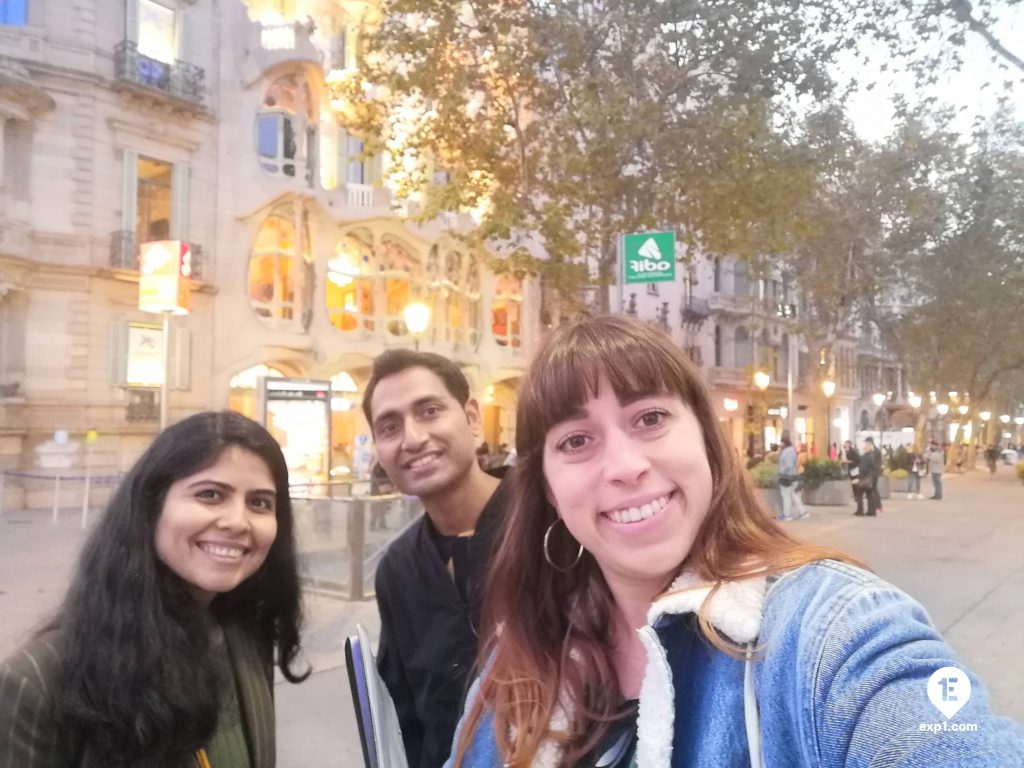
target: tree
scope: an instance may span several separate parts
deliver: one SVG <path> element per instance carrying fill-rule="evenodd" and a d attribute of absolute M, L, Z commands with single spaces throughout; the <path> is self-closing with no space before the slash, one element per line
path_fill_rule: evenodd
<path fill-rule="evenodd" d="M 565 295 L 571 295 L 582 274 L 604 287 L 612 283 L 618 235 L 658 226 L 676 230 L 690 254 L 698 247 L 748 257 L 784 243 L 786 221 L 795 200 L 808 188 L 812 170 L 792 148 L 787 99 L 803 95 L 827 101 L 834 86 L 824 70 L 836 47 L 795 0 L 725 0 L 703 4 L 691 0 L 536 3 L 495 0 L 453 3 L 443 0 L 385 0 L 378 24 L 369 32 L 360 73 L 336 85 L 346 123 L 365 134 L 385 136 L 396 195 L 421 198 L 425 219 L 442 210 L 475 210 L 480 225 L 469 237 L 506 243 L 502 268 L 540 272 Z M 432 167 L 447 172 L 437 184 Z"/>

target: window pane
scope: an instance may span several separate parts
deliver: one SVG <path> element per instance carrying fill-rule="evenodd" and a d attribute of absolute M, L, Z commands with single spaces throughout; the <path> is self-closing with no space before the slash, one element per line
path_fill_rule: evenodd
<path fill-rule="evenodd" d="M 0 24 L 15 26 L 24 26 L 27 22 L 27 0 L 0 0 Z"/>
<path fill-rule="evenodd" d="M 150 0 L 138 0 L 139 25 L 138 34 L 138 51 L 146 56 L 167 63 L 173 63 L 177 58 L 177 49 L 175 37 L 175 16 L 174 11 Z"/>
<path fill-rule="evenodd" d="M 279 158 L 279 130 L 282 116 L 275 114 L 265 114 L 257 117 L 257 137 L 258 151 L 261 157 L 275 159 Z"/>
<path fill-rule="evenodd" d="M 172 164 L 140 156 L 137 162 L 137 219 L 136 234 L 140 244 L 148 241 L 169 239 L 170 231 L 170 221 L 172 205 Z"/>

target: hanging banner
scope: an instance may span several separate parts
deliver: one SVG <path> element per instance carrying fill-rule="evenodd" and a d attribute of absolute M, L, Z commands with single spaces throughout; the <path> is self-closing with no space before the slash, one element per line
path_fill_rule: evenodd
<path fill-rule="evenodd" d="M 139 293 L 139 308 L 144 311 L 154 313 L 188 314 L 190 306 L 190 286 L 192 270 L 190 249 L 187 243 L 174 240 L 145 242 L 141 245 Z"/>

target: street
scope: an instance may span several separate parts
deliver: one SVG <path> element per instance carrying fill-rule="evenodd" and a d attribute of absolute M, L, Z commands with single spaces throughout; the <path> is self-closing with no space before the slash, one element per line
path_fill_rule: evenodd
<path fill-rule="evenodd" d="M 881 576 L 902 588 L 922 603 L 965 665 L 972 668 L 989 687 L 994 711 L 1024 721 L 1024 660 L 1017 649 L 1024 632 L 1024 616 L 1019 595 L 1024 594 L 1024 486 L 1015 478 L 1012 468 L 1000 466 L 996 476 L 984 471 L 946 476 L 944 501 L 887 499 L 878 518 L 856 518 L 851 507 L 810 507 L 811 519 L 787 524 L 805 540 L 840 548 L 863 560 Z M 315 671 L 308 681 L 298 686 L 279 681 L 277 688 L 279 766 L 283 768 L 348 768 L 362 764 L 344 665 L 344 639 L 360 622 L 377 634 L 378 622 L 374 601 L 352 603 L 313 593 L 307 599 L 308 622 L 303 645 Z M 12 652 L 26 632 L 47 615 L 58 600 L 83 537 L 78 516 L 68 510 L 54 527 L 49 513 L 6 513 L 0 520 L 0 613 L 5 619 L 0 631 L 0 656 Z M 928 496 L 931 482 L 925 480 L 922 491 Z"/>

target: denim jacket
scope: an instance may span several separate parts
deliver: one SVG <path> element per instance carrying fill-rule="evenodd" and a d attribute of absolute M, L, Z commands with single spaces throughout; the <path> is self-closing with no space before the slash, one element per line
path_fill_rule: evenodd
<path fill-rule="evenodd" d="M 637 763 L 639 768 L 729 768 L 811 766 L 829 768 L 948 768 L 963 766 L 1001 768 L 1024 766 L 1024 726 L 990 712 L 986 688 L 969 672 L 971 696 L 961 710 L 948 720 L 928 699 L 928 680 L 939 668 L 958 665 L 954 653 L 932 626 L 924 609 L 900 590 L 861 569 L 833 561 L 819 561 L 788 572 L 769 586 L 764 579 L 724 583 L 704 608 L 708 620 L 729 639 L 748 648 L 748 662 L 714 649 L 700 633 L 694 617 L 711 591 L 689 574 L 681 574 L 668 594 L 653 603 L 640 635 L 648 654 L 639 707 Z M 464 765 L 470 768 L 495 768 L 504 762 L 498 754 L 491 718 L 485 717 L 474 735 Z M 561 755 L 556 744 L 546 743 L 532 768 L 555 768 Z M 948 692 L 962 695 L 966 687 L 961 680 Z"/>

